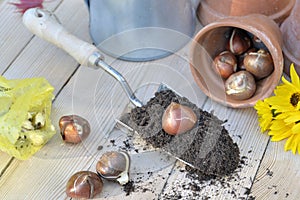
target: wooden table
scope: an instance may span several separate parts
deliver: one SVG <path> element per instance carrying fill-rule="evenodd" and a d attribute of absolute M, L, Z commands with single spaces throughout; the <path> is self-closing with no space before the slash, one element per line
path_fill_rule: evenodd
<path fill-rule="evenodd" d="M 194 82 L 189 69 L 188 59 L 189 55 L 189 44 L 185 47 L 171 56 L 150 62 L 128 62 L 117 60 L 108 56 L 106 61 L 119 71 L 123 73 L 134 90 L 141 91 L 151 85 L 156 85 L 163 82 L 205 110 L 213 112 L 217 117 L 223 120 L 228 120 L 225 125 L 233 139 L 239 145 L 243 162 L 233 177 L 219 181 L 207 181 L 200 183 L 190 178 L 184 169 L 184 164 L 156 151 L 143 150 L 143 144 L 132 140 L 128 135 L 116 127 L 116 120 L 126 108 L 129 102 L 118 83 L 101 70 L 94 70 L 78 64 L 74 59 L 58 48 L 34 36 L 23 26 L 21 16 L 7 0 L 1 0 L 0 5 L 0 70 L 2 75 L 9 79 L 35 77 L 45 77 L 55 88 L 55 98 L 53 102 L 52 119 L 58 133 L 46 144 L 44 148 L 27 161 L 20 161 L 0 151 L 0 199 L 68 199 L 65 193 L 65 186 L 67 181 L 72 174 L 81 170 L 88 170 L 95 171 L 95 165 L 99 157 L 103 152 L 113 149 L 126 148 L 126 142 L 130 142 L 132 148 L 128 150 L 133 160 L 131 167 L 131 177 L 135 185 L 135 191 L 127 196 L 122 187 L 115 183 L 104 181 L 104 189 L 98 199 L 177 199 L 181 197 L 185 199 L 245 199 L 254 197 L 258 199 L 300 199 L 300 170 L 300 157 L 289 152 L 284 152 L 284 142 L 270 142 L 270 138 L 265 134 L 261 133 L 258 124 L 255 109 L 235 109 L 227 108 L 211 101 L 203 94 Z M 54 12 L 67 29 L 83 40 L 91 42 L 88 30 L 88 12 L 83 0 L 55 0 L 44 4 L 46 8 Z M 80 145 L 66 145 L 59 136 L 58 121 L 61 116 L 67 114 L 78 114 L 88 119 L 92 127 L 91 136 Z"/>

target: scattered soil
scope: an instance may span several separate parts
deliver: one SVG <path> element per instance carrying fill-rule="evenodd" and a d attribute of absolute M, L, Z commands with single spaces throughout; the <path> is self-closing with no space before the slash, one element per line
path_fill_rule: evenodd
<path fill-rule="evenodd" d="M 128 183 L 123 186 L 123 189 L 125 193 L 126 191 L 126 196 L 130 195 L 131 192 L 134 192 L 135 186 L 134 187 L 134 182 L 130 180 Z"/>
<path fill-rule="evenodd" d="M 186 168 L 193 173 L 196 173 L 204 180 L 231 174 L 238 166 L 240 162 L 239 149 L 236 143 L 234 143 L 227 130 L 221 125 L 225 122 L 220 120 L 212 114 L 202 110 L 192 103 L 186 98 L 178 96 L 172 90 L 164 90 L 156 93 L 154 97 L 148 101 L 146 105 L 134 109 L 125 117 L 122 120 L 139 133 L 141 137 L 154 147 L 160 148 L 189 164 L 197 168 Z M 162 129 L 161 120 L 164 111 L 171 102 L 175 102 L 192 108 L 198 117 L 198 121 L 195 127 L 190 131 L 174 136 L 169 135 Z"/>
<path fill-rule="evenodd" d="M 247 164 L 246 160 L 247 158 L 243 156 L 244 164 L 240 163 L 236 171 L 228 176 L 209 176 L 202 173 L 198 170 L 196 170 L 188 166 L 177 165 L 173 170 L 184 174 L 178 176 L 183 177 L 179 180 L 174 180 L 171 185 L 168 185 L 167 192 L 162 194 L 161 199 L 166 199 L 170 200 L 177 199 L 188 200 L 193 199 L 202 200 L 217 199 L 221 197 L 227 199 L 252 200 L 256 199 L 250 194 L 250 188 L 244 186 L 245 181 L 247 182 L 248 177 L 245 176 L 241 177 L 239 173 Z"/>

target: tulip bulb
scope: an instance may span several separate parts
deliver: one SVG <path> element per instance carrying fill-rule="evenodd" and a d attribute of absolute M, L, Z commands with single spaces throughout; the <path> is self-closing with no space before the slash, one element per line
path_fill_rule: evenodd
<path fill-rule="evenodd" d="M 97 163 L 96 168 L 98 174 L 105 179 L 118 181 L 121 185 L 124 185 L 129 182 L 129 175 L 130 159 L 129 155 L 125 152 L 121 151 L 120 152 L 116 151 L 109 151 L 111 152 L 107 152 L 102 155 Z"/>
<path fill-rule="evenodd" d="M 233 74 L 226 80 L 225 84 L 226 94 L 230 96 L 234 99 L 239 100 L 244 100 L 250 98 L 255 93 L 256 89 L 256 85 L 255 80 L 252 74 L 246 71 L 240 71 Z"/>
<path fill-rule="evenodd" d="M 94 197 L 102 191 L 103 187 L 103 183 L 101 179 L 96 173 L 89 171 L 81 171 L 76 173 L 68 180 L 66 188 L 66 193 L 68 197 L 75 198 L 80 198 L 89 199 Z"/>
<path fill-rule="evenodd" d="M 65 142 L 72 143 L 76 144 L 79 143 L 87 137 L 90 133 L 90 126 L 89 122 L 85 119 L 77 115 L 68 115 L 66 116 L 62 116 L 59 121 L 60 132 L 62 137 Z"/>
<path fill-rule="evenodd" d="M 266 51 L 262 49 L 261 49 L 256 52 L 252 52 L 247 55 L 244 59 L 244 65 L 247 71 L 248 71 L 254 75 L 257 79 L 261 79 L 266 77 L 270 75 L 273 72 L 274 68 L 274 64 L 271 55 Z"/>
<path fill-rule="evenodd" d="M 229 41 L 228 44 L 228 48 L 233 54 L 238 55 L 242 54 L 243 53 L 249 49 L 251 45 L 251 43 L 250 39 L 246 33 L 242 30 L 238 29 L 234 29 L 231 36 Z"/>
<path fill-rule="evenodd" d="M 226 79 L 237 70 L 237 60 L 234 54 L 229 51 L 223 51 L 217 56 L 215 58 L 213 62 L 213 68 L 222 78 Z"/>
<path fill-rule="evenodd" d="M 192 129 L 193 128 L 197 121 L 197 117 L 194 111 L 189 107 L 173 102 L 166 108 L 166 109 L 162 117 L 162 127 L 165 132 L 171 135 L 175 135 L 183 133 Z"/>

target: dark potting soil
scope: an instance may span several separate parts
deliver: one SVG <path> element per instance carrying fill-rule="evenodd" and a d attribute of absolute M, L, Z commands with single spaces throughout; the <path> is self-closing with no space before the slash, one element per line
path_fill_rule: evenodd
<path fill-rule="evenodd" d="M 132 109 L 126 122 L 131 127 L 138 132 L 141 137 L 154 147 L 160 148 L 168 152 L 187 163 L 189 163 L 197 168 L 197 170 L 190 168 L 191 171 L 197 171 L 204 179 L 216 176 L 222 176 L 231 174 L 238 166 L 240 161 L 239 153 L 239 149 L 236 143 L 234 143 L 227 130 L 222 125 L 224 122 L 220 120 L 212 114 L 202 110 L 188 100 L 187 98 L 178 96 L 172 90 L 164 90 L 156 93 L 154 97 L 148 101 L 146 105 Z M 172 101 L 192 108 L 198 118 L 198 122 L 193 129 L 184 133 L 174 136 L 167 134 L 162 128 L 161 120 L 164 111 Z"/>

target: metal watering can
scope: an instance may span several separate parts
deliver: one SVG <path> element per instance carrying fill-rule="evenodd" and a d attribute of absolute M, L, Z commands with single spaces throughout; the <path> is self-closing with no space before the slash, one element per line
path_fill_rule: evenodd
<path fill-rule="evenodd" d="M 90 20 L 90 35 L 95 45 L 103 52 L 120 59 L 131 61 L 148 61 L 164 57 L 175 52 L 185 45 L 194 35 L 196 23 L 196 8 L 200 0 L 85 0 L 89 8 Z"/>

